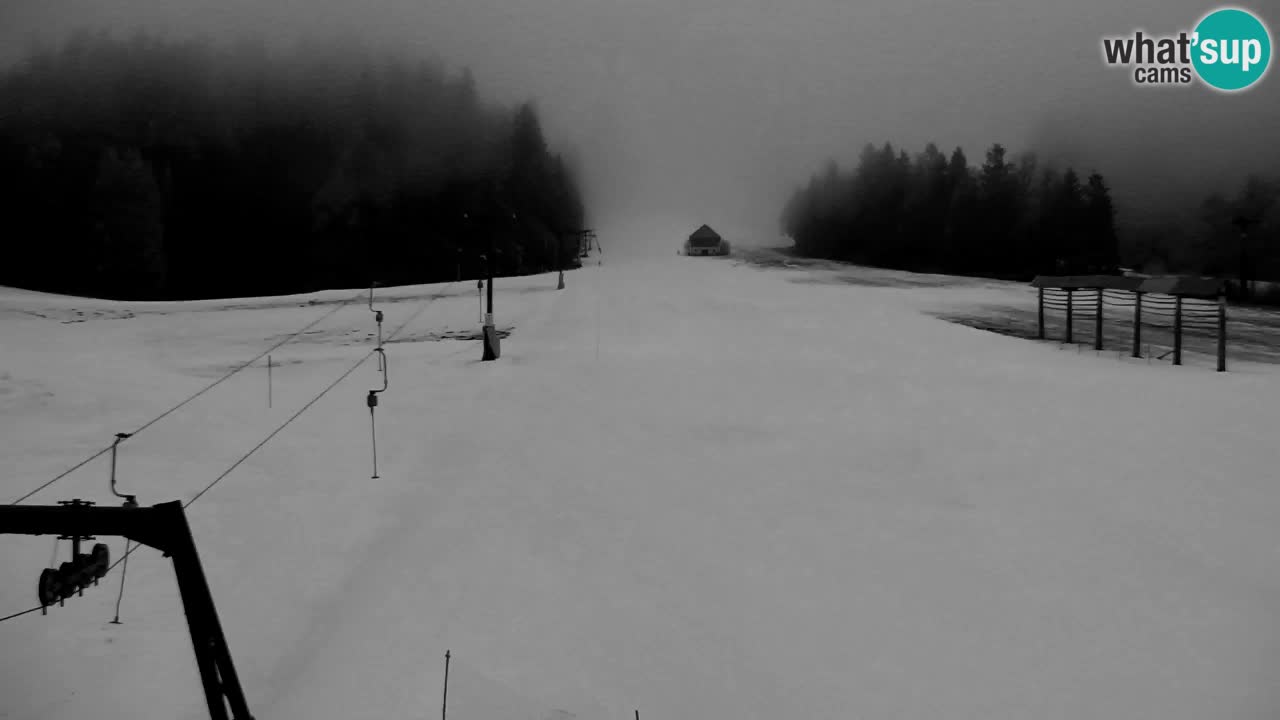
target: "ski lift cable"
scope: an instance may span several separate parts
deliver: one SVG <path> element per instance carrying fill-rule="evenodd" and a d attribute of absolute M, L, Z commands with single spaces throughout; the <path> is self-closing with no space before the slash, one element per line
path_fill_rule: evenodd
<path fill-rule="evenodd" d="M 133 432 L 132 437 L 136 435 L 202 395 L 236 374 L 249 367 L 268 355 L 335 314 L 357 298 L 365 293 L 361 290 L 300 329 L 282 339 L 249 360 L 234 368 L 225 375 Z"/>
<path fill-rule="evenodd" d="M 134 544 L 131 549 L 128 542 L 126 540 L 126 551 L 122 556 L 109 566 L 102 576 L 104 578 L 114 569 L 127 561 L 127 558 L 136 551 L 145 546 Z M 29 609 L 11 614 L 0 618 L 0 623 L 39 611 L 44 610 L 45 606 L 38 605 Z M 116 616 L 118 620 L 118 613 L 119 601 L 117 601 Z M 121 590 L 121 598 L 123 593 L 123 584 Z"/>
<path fill-rule="evenodd" d="M 200 498 L 242 464 L 254 454 L 350 375 L 376 353 L 376 349 L 368 352 L 285 421 L 242 456 L 182 506 L 188 507 Z"/>
<path fill-rule="evenodd" d="M 41 610 L 41 607 L 38 606 L 33 608 L 12 614 L 4 617 L 0 617 L 0 622 L 4 622 L 13 619 Z"/>
<path fill-rule="evenodd" d="M 379 352 L 379 347 L 370 350 L 326 387 L 256 445 L 238 459 L 204 488 L 183 505 L 185 509 L 196 501 L 237 468 L 339 384 L 353 373 L 371 357 Z M 389 342 L 395 338 L 430 306 L 432 302 L 444 296 L 454 283 L 450 283 L 443 291 L 427 298 L 414 314 L 397 328 L 385 339 Z"/>
<path fill-rule="evenodd" d="M 248 459 L 345 379 L 376 353 L 378 349 L 373 349 L 364 355 L 340 376 L 261 441 L 238 459 L 228 468 L 189 500 L 183 504 L 184 509 L 189 507 Z M 428 297 L 413 315 L 393 331 L 387 340 L 393 339 L 397 336 L 424 312 L 434 301 L 444 296 L 457 281 L 446 286 L 441 292 Z M 126 543 L 126 552 L 109 566 L 104 576 L 126 561 L 129 556 L 144 546 L 135 544 L 130 547 Z M 0 623 L 42 610 L 42 606 L 38 606 L 0 618 Z M 110 450 L 109 446 L 98 454 L 100 455 Z M 365 292 L 363 289 L 357 297 Z"/>
<path fill-rule="evenodd" d="M 146 423 L 128 435 L 132 438 L 206 393 L 245 369 L 335 314 L 348 304 L 365 293 L 363 289 L 297 331 L 287 336 L 251 359 L 237 366 L 224 375 Z M 107 446 L 10 503 L 11 506 L 19 504 L 112 450 L 114 444 Z"/>

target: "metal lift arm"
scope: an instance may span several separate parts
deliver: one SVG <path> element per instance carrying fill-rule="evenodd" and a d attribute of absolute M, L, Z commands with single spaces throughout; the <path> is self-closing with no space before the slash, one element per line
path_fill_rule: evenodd
<path fill-rule="evenodd" d="M 90 536 L 120 536 L 157 549 L 172 559 L 188 623 L 196 659 L 212 720 L 252 720 L 243 693 L 181 502 L 173 501 L 149 507 L 43 506 L 0 506 L 0 534 Z"/>

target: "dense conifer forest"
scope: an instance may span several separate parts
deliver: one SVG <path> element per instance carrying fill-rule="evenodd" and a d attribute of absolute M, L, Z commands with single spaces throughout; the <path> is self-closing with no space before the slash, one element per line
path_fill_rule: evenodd
<path fill-rule="evenodd" d="M 441 65 L 382 55 L 334 43 L 309 43 L 278 53 L 250 43 L 229 47 L 137 36 L 127 40 L 83 32 L 57 48 L 36 52 L 0 76 L 0 202 L 5 252 L 0 284 L 65 293 L 132 299 L 178 299 L 292 293 L 326 288 L 439 281 L 481 273 L 480 255 L 494 243 L 499 274 L 538 273 L 574 261 L 572 232 L 582 228 L 585 212 L 574 171 L 547 146 L 535 106 L 501 107 L 484 102 L 469 72 L 449 73 Z"/>

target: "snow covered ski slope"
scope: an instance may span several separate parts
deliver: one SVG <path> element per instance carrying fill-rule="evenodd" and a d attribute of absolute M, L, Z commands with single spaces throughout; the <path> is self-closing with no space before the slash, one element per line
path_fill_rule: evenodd
<path fill-rule="evenodd" d="M 1273 367 L 1236 363 L 1229 374 L 1095 357 L 945 323 L 924 310 L 973 300 L 974 289 L 904 289 L 806 283 L 806 271 L 687 261 L 668 248 L 574 271 L 558 293 L 555 275 L 499 280 L 496 302 L 503 358 L 481 364 L 475 283 L 379 291 L 388 333 L 411 320 L 387 347 L 392 379 L 378 411 L 379 480 L 372 479 L 366 392 L 381 383 L 371 359 L 209 490 L 187 511 L 250 706 L 259 720 L 438 718 L 446 648 L 451 650 L 449 720 L 627 720 L 638 707 L 643 720 L 915 718 L 1273 718 L 1280 708 L 1280 484 L 1275 477 L 1280 378 Z M 115 303 L 0 290 L 0 500 L 9 503 L 333 308 L 350 290 L 303 297 L 192 303 Z M 145 549 L 131 556 L 118 626 L 113 624 L 119 572 L 62 607 L 0 623 L 0 719 L 204 718 L 206 712 L 169 561 Z M 146 504 L 193 497 L 369 351 L 375 321 L 361 297 L 273 353 L 273 399 L 267 407 L 265 363 L 247 369 L 120 445 L 119 484 Z M 0 537 L 0 616 L 31 607 L 52 538 Z M 29 504 L 79 497 L 111 504 L 104 456 L 32 497 Z"/>

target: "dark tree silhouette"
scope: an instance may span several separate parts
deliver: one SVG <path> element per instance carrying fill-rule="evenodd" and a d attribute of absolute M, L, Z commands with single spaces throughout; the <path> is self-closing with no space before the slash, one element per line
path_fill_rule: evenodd
<path fill-rule="evenodd" d="M 898 268 L 1021 278 L 1044 272 L 1115 272 L 1118 260 L 1115 211 L 1104 179 L 1095 173 L 1084 187 L 1073 169 L 1060 174 L 1049 169 L 1038 174 L 1036 158 L 1027 154 L 1011 162 L 1003 145 L 990 147 L 980 168 L 971 168 L 962 149 L 956 148 L 947 159 L 933 143 L 913 157 L 887 143 L 880 147 L 864 145 L 853 172 L 843 175 L 834 161 L 787 200 L 781 216 L 782 231 L 793 239 L 798 253 Z"/>
<path fill-rule="evenodd" d="M 509 109 L 484 104 L 469 70 L 452 77 L 438 65 L 376 55 L 335 43 L 308 43 L 278 55 L 250 43 L 228 49 L 205 43 L 164 41 L 141 34 L 124 42 L 102 33 L 79 33 L 57 49 L 35 53 L 0 77 L 0 211 L 7 261 L 0 264 L 0 284 L 118 298 L 188 298 L 301 292 L 332 287 L 438 281 L 482 271 L 477 258 L 493 238 L 503 274 L 540 272 L 574 260 L 558 253 L 562 235 L 582 228 L 585 212 L 574 174 L 547 146 L 533 105 Z"/>

